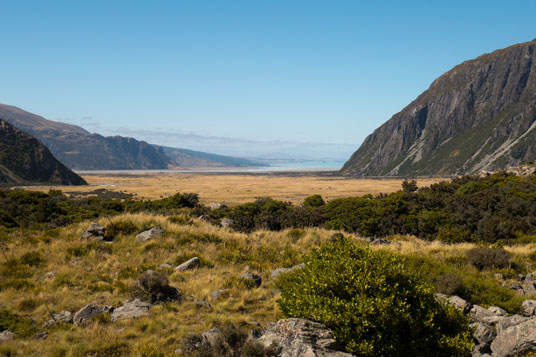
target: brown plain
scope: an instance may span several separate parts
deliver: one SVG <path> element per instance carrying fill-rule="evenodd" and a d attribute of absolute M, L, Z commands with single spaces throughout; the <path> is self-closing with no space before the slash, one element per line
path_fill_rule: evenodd
<path fill-rule="evenodd" d="M 89 186 L 67 186 L 53 187 L 66 193 L 73 192 L 87 192 L 103 188 L 111 191 L 133 193 L 136 198 L 151 199 L 157 199 L 169 196 L 178 192 L 185 193 L 189 192 L 198 194 L 203 203 L 216 202 L 224 202 L 228 204 L 236 204 L 253 201 L 259 197 L 269 197 L 294 203 L 302 202 L 304 198 L 319 193 L 326 201 L 336 198 L 371 194 L 388 193 L 400 190 L 402 179 L 370 179 L 335 177 L 326 177 L 314 175 L 252 174 L 214 174 L 182 173 L 140 173 L 132 174 L 124 174 L 86 174 L 82 177 L 88 182 Z M 445 180 L 440 178 L 416 179 L 419 187 Z M 52 187 L 40 186 L 28 189 L 47 191 Z"/>

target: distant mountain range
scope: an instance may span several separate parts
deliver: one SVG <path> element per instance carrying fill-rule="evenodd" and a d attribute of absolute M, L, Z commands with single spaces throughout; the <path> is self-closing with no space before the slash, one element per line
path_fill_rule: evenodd
<path fill-rule="evenodd" d="M 474 173 L 483 170 L 496 170 L 536 160 L 536 40 L 519 44 L 464 62 L 436 79 L 429 88 L 410 104 L 371 134 L 340 170 L 346 176 L 405 176 L 428 175 L 452 175 Z"/>
<path fill-rule="evenodd" d="M 55 157 L 65 165 L 76 170 L 113 170 L 136 169 L 155 169 L 236 166 L 256 166 L 261 165 L 253 160 L 243 159 L 183 149 L 164 147 L 137 140 L 133 138 L 118 136 L 111 136 L 107 137 L 89 132 L 79 126 L 48 120 L 42 117 L 12 106 L 0 104 L 0 118 L 35 137 L 48 147 Z"/>
<path fill-rule="evenodd" d="M 82 178 L 70 170 L 57 160 L 43 144 L 30 135 L 18 129 L 7 122 L 0 119 L 0 185 L 4 185 L 8 186 L 33 184 L 37 183 L 44 184 L 71 185 L 85 185 L 86 183 Z"/>

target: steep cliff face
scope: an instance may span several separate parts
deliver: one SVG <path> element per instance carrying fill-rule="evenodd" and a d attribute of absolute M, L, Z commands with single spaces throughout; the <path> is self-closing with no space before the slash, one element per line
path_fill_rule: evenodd
<path fill-rule="evenodd" d="M 0 119 L 0 185 L 18 185 L 36 183 L 66 185 L 85 185 L 86 183 L 82 178 L 70 170 L 57 160 L 43 144 L 28 134 L 16 128 L 5 121 Z"/>
<path fill-rule="evenodd" d="M 515 45 L 460 64 L 434 81 L 429 88 L 414 101 L 367 137 L 361 146 L 341 169 L 342 175 L 355 176 L 402 176 L 425 175 L 450 175 L 472 173 L 482 170 L 496 170 L 536 159 L 536 39 L 530 42 Z"/>

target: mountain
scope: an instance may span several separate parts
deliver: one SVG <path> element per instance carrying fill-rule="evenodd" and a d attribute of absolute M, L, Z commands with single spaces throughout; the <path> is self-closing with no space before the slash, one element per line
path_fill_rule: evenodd
<path fill-rule="evenodd" d="M 162 149 L 165 154 L 176 162 L 180 164 L 181 167 L 239 167 L 262 166 L 264 165 L 257 161 L 246 159 L 226 156 L 191 150 L 185 149 L 166 147 L 162 147 Z"/>
<path fill-rule="evenodd" d="M 69 167 L 79 170 L 112 170 L 135 169 L 157 169 L 226 166 L 245 166 L 256 165 L 253 161 L 183 149 L 167 148 L 151 144 L 128 137 L 116 136 L 107 137 L 89 132 L 78 126 L 46 119 L 13 106 L 0 104 L 0 118 L 25 131 L 38 139 L 47 146 L 57 159 Z"/>
<path fill-rule="evenodd" d="M 342 167 L 341 174 L 349 176 L 404 176 L 427 175 L 452 175 L 474 173 L 483 170 L 496 170 L 526 162 L 536 160 L 536 84 L 536 39 L 484 55 L 458 65 L 435 80 L 425 92 L 367 137 L 361 146 Z"/>
<path fill-rule="evenodd" d="M 30 135 L 18 129 L 7 122 L 0 119 L 0 185 L 18 185 L 36 183 L 66 185 L 85 185 L 86 183 L 82 178 L 70 170 L 57 160 L 43 144 Z"/>

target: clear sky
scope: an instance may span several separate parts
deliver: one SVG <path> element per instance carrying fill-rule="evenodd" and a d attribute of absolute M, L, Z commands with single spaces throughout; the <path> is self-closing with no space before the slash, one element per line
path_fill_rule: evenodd
<path fill-rule="evenodd" d="M 71 122 L 100 133 L 128 135 L 156 143 L 235 154 L 251 147 L 272 146 L 269 150 L 286 151 L 279 143 L 314 146 L 318 143 L 333 143 L 346 155 L 358 147 L 367 135 L 414 99 L 437 77 L 460 62 L 494 50 L 536 38 L 536 1 L 336 1 L 249 0 L 187 1 L 21 1 L 0 1 L 0 103 L 14 105 L 50 119 Z"/>

